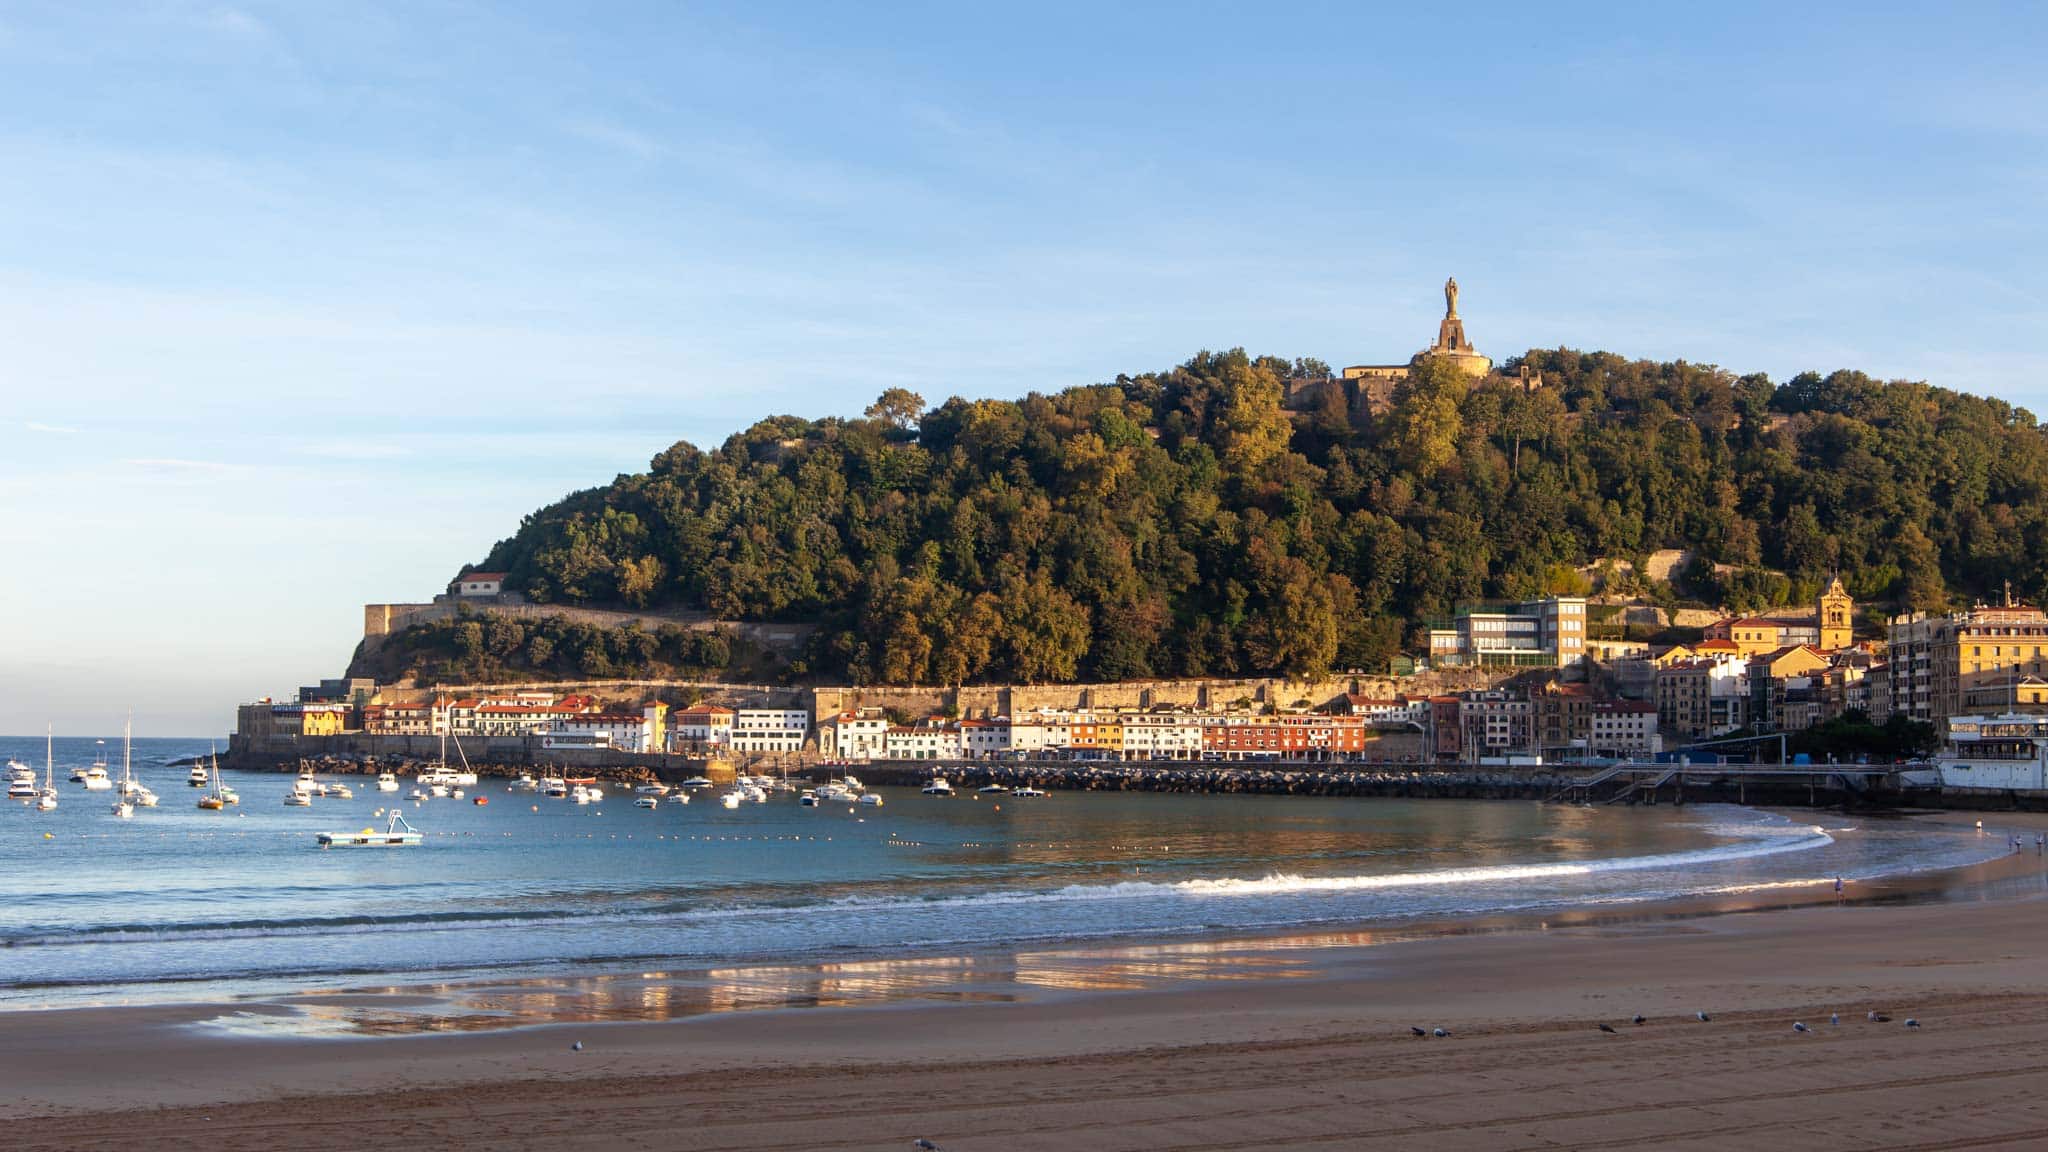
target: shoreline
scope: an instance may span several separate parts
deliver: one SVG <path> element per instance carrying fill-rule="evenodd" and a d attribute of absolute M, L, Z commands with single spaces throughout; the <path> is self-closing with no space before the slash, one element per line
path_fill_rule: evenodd
<path fill-rule="evenodd" d="M 1170 1052 L 1330 1026 L 1364 1027 L 1360 1004 L 1378 1003 L 1388 981 L 1415 986 L 1421 1002 L 1465 1036 L 1505 985 L 1558 983 L 1582 1000 L 1618 995 L 1575 975 L 1584 964 L 1647 948 L 1678 953 L 1654 965 L 1672 980 L 1715 976 L 1686 945 L 1761 939 L 1795 951 L 1833 938 L 1808 927 L 1857 925 L 1875 962 L 1898 950 L 2019 934 L 2022 956 L 2048 950 L 2048 927 L 2003 912 L 2048 899 L 2048 863 L 2027 852 L 1960 869 L 1882 878 L 1837 901 L 1828 885 L 1511 916 L 1059 944 L 953 954 L 855 958 L 747 966 L 723 972 L 730 999 L 721 1009 L 636 1019 L 598 1010 L 493 1029 L 465 1028 L 463 1015 L 436 1015 L 452 991 L 447 985 L 149 1005 L 15 1010 L 0 1015 L 0 1074 L 14 1091 L 0 1118 L 72 1118 L 82 1139 L 94 1116 L 116 1117 L 135 1109 L 205 1107 L 209 1113 L 259 1111 L 283 1099 L 296 1111 L 386 1107 L 385 1095 L 435 1085 L 434 1094 L 506 1093 L 535 1079 L 597 1079 L 613 1087 L 707 1072 L 706 1061 L 776 1075 L 861 1077 L 863 1068 L 945 1067 L 964 1059 L 1048 1062 L 1034 1074 L 1119 1052 Z M 657 985 L 612 972 L 490 982 L 484 996 L 506 1009 L 524 997 L 574 1002 L 577 982 L 612 984 L 625 999 L 650 994 Z M 279 1016 L 303 1012 L 374 1020 L 410 1010 L 446 1028 L 394 1026 L 387 1035 L 266 1027 Z M 733 992 L 794 973 L 829 973 L 840 989 L 796 1001 L 747 1003 Z M 1484 986 L 1444 987 L 1439 970 L 1491 964 Z M 232 1073 L 195 1078 L 172 1070 L 202 1066 Z M 2011 829 L 2048 828 L 2048 820 L 2021 816 Z M 572 1036 L 606 1057 L 566 1051 Z M 1222 1030 L 1203 1023 L 1220 1013 L 1236 1022 Z M 1969 823 L 1970 817 L 1934 814 L 1931 823 Z M 1976 962 L 1941 960 L 1929 972 Z"/>

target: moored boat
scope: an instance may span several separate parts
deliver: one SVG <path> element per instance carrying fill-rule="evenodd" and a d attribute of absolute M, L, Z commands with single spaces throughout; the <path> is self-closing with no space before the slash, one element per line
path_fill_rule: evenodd
<path fill-rule="evenodd" d="M 365 828 L 359 832 L 327 833 L 316 833 L 316 843 L 323 848 L 340 848 L 418 846 L 423 842 L 423 835 L 407 823 L 395 807 L 390 813 L 386 831 L 379 832 L 372 828 Z"/>

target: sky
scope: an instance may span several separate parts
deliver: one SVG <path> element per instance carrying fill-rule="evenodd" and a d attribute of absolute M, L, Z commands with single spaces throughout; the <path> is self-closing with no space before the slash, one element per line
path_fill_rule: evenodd
<path fill-rule="evenodd" d="M 1557 345 L 1789 375 L 1846 367 L 1988 393 L 2048 412 L 2048 81 L 2037 65 L 2048 23 L 2040 7 L 1866 5 L 599 4 L 15 2 L 0 18 L 0 732 L 98 734 L 219 735 L 240 702 L 341 673 L 360 634 L 362 603 L 427 599 L 541 504 L 634 470 L 678 439 L 710 446 L 768 414 L 855 414 L 883 389 L 1006 398 L 1170 367 L 1206 347 L 1351 363 L 1401 360 L 1433 339 L 1446 275 L 1458 277 L 1469 338 L 1495 359 Z"/>

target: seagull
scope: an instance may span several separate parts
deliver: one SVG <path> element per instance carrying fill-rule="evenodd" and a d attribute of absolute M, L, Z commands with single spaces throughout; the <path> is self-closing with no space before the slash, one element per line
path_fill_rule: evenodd
<path fill-rule="evenodd" d="M 1829 1019 L 1829 1023 L 1832 1025 L 1839 1025 L 1839 1015 L 1831 1012 Z"/>
<path fill-rule="evenodd" d="M 584 1047 L 582 1041 L 577 1041 L 572 1044 L 572 1051 L 582 1051 Z"/>
<path fill-rule="evenodd" d="M 914 1141 L 912 1146 L 920 1152 L 943 1152 L 940 1146 L 926 1138 L 919 1138 Z"/>
<path fill-rule="evenodd" d="M 1878 1022 L 1880 1019 L 1880 1015 L 1876 1010 L 1872 1010 L 1867 1013 L 1867 1020 L 1871 1022 Z"/>
<path fill-rule="evenodd" d="M 1611 1026 L 1605 1023 L 1601 1023 L 1597 1025 L 1601 1032 L 1611 1034 L 1617 1034 L 1615 1029 Z"/>
<path fill-rule="evenodd" d="M 1413 1036 L 1418 1037 L 1426 1037 L 1428 1034 L 1423 1028 L 1411 1026 L 1410 1030 Z"/>
<path fill-rule="evenodd" d="M 1795 1021 L 1793 1028 L 1796 1033 L 1806 1033 L 1811 1030 L 1802 1022 Z"/>
<path fill-rule="evenodd" d="M 1448 1030 L 1441 1027 L 1438 1027 L 1432 1030 L 1432 1035 L 1438 1038 L 1448 1038 L 1451 1034 Z"/>
<path fill-rule="evenodd" d="M 1639 1026 L 1646 1023 L 1646 1017 L 1640 1014 L 1637 1014 L 1632 1017 L 1632 1023 Z"/>
<path fill-rule="evenodd" d="M 1710 1022 L 1711 1018 L 1704 1010 L 1696 1012 L 1696 1019 L 1702 1022 Z"/>
<path fill-rule="evenodd" d="M 1904 1021 L 1904 1026 L 1908 1028 L 1917 1029 L 1920 1027 L 1919 1021 L 1913 1018 L 1909 1018 Z"/>

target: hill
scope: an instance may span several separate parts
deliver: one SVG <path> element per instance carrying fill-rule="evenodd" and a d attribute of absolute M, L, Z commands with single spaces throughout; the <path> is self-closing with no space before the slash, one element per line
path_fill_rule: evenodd
<path fill-rule="evenodd" d="M 637 472 L 537 511 L 482 561 L 536 602 L 690 608 L 730 619 L 816 621 L 817 635 L 781 675 L 911 684 L 1321 672 L 1380 664 L 1414 642 L 1419 623 L 1465 599 L 1527 596 L 1584 582 L 1572 568 L 1595 556 L 1639 557 L 1668 546 L 1694 550 L 1693 595 L 1751 608 L 1805 598 L 1838 569 L 1859 601 L 1883 607 L 1937 609 L 1959 596 L 2048 592 L 2048 446 L 2031 413 L 1997 400 L 1846 371 L 1774 384 L 1763 376 L 1560 349 L 1532 352 L 1475 383 L 1444 361 L 1426 360 L 1379 411 L 1361 411 L 1332 389 L 1306 413 L 1284 408 L 1285 379 L 1316 366 L 1235 352 L 1200 354 L 1174 369 L 1012 401 L 951 399 L 931 409 L 906 390 L 889 391 L 860 419 L 771 417 L 709 451 L 679 442 Z M 1525 367 L 1543 375 L 1533 392 L 1511 377 Z"/>

